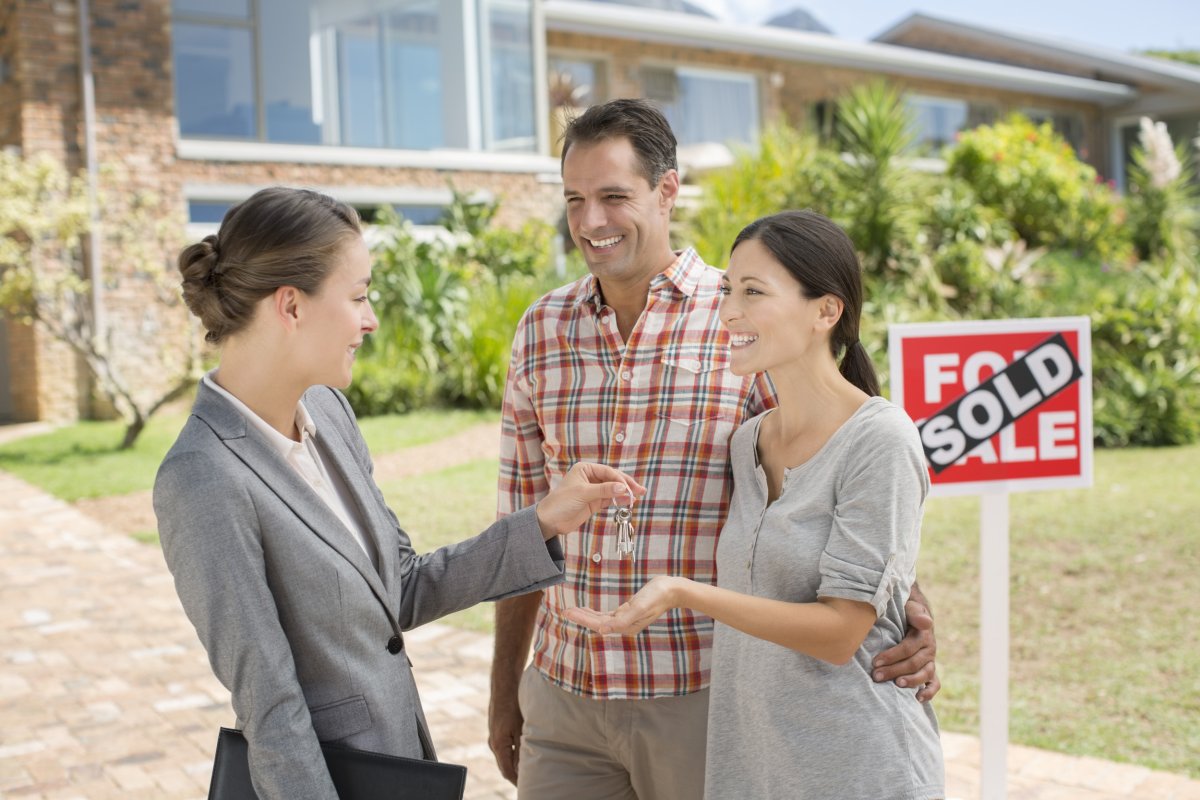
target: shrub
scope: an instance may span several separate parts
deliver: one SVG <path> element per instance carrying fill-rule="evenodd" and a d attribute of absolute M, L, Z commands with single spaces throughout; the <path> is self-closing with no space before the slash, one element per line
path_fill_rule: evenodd
<path fill-rule="evenodd" d="M 1200 201 L 1195 182 L 1195 167 L 1186 141 L 1173 146 L 1165 125 L 1143 117 L 1140 122 L 1139 145 L 1133 150 L 1133 163 L 1129 169 L 1128 220 L 1134 246 L 1140 258 L 1170 260 L 1189 255 L 1197 246 L 1197 205 Z"/>
<path fill-rule="evenodd" d="M 1179 445 L 1200 439 L 1200 290 L 1195 280 L 1179 264 L 1163 276 L 1147 263 L 1131 273 L 1126 286 L 1100 291 L 1091 301 L 1094 378 L 1094 430 L 1096 441 L 1103 446 L 1147 445 Z"/>
<path fill-rule="evenodd" d="M 912 114 L 897 91 L 880 81 L 853 88 L 838 104 L 836 143 L 843 156 L 838 163 L 838 188 L 836 204 L 828 214 L 845 228 L 861 254 L 864 272 L 877 278 L 904 279 L 919 293 L 935 287 L 915 285 L 913 280 L 919 258 L 917 243 L 924 176 L 899 162 L 911 149 L 914 141 Z"/>
<path fill-rule="evenodd" d="M 756 219 L 789 208 L 812 208 L 829 216 L 836 192 L 836 158 L 832 153 L 821 148 L 815 135 L 800 133 L 782 122 L 769 128 L 761 135 L 757 148 L 739 150 L 733 165 L 705 176 L 703 199 L 693 211 L 683 216 L 684 240 L 696 249 L 705 262 L 723 268 L 727 263 L 731 245 L 742 228 Z"/>
<path fill-rule="evenodd" d="M 476 407 L 499 407 L 506 373 L 512 334 L 523 310 L 542 294 L 565 280 L 559 275 L 552 228 L 534 221 L 517 230 L 490 227 L 496 204 L 475 204 L 457 192 L 439 235 L 418 237 L 411 225 L 386 209 L 380 212 L 371 297 L 381 326 L 362 348 L 348 396 L 357 413 L 365 415 L 399 412 L 436 404 Z"/>
<path fill-rule="evenodd" d="M 1111 261 L 1127 261 L 1130 250 L 1128 237 L 1123 228 L 1123 210 L 1111 186 L 1103 182 L 1092 167 L 1078 160 L 1070 145 L 1057 135 L 1048 122 L 1039 126 L 1016 114 L 1005 121 L 963 133 L 957 145 L 948 152 L 947 172 L 970 183 L 981 203 L 999 211 L 1029 245 L 1071 249 Z"/>

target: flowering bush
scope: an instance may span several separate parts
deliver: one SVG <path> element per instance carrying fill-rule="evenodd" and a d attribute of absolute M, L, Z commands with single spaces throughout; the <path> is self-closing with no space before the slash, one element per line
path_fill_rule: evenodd
<path fill-rule="evenodd" d="M 1194 181 L 1194 166 L 1185 142 L 1174 146 L 1165 124 L 1143 117 L 1140 121 L 1139 142 L 1133 153 L 1128 200 L 1129 224 L 1133 242 L 1139 256 L 1144 259 L 1180 257 L 1194 251 L 1196 244 L 1197 206 L 1198 198 Z"/>
<path fill-rule="evenodd" d="M 970 183 L 981 203 L 998 210 L 1010 222 L 1017 234 L 1031 245 L 1071 249 L 1108 260 L 1126 260 L 1131 249 L 1123 229 L 1123 210 L 1111 184 L 1103 182 L 1092 167 L 1080 161 L 1068 143 L 1055 133 L 1049 122 L 1038 126 L 1018 114 L 1002 122 L 963 133 L 947 159 L 947 172 Z"/>

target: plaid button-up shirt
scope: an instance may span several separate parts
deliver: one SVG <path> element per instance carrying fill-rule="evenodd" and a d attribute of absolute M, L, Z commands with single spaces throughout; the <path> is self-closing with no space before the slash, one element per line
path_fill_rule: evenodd
<path fill-rule="evenodd" d="M 545 296 L 527 311 L 516 332 L 504 403 L 498 510 L 503 515 L 535 502 L 577 461 L 605 463 L 629 473 L 648 488 L 648 494 L 634 505 L 635 553 L 632 559 L 616 555 L 617 530 L 612 511 L 596 516 L 578 532 L 564 536 L 566 582 L 547 590 L 538 613 L 534 645 L 534 666 L 558 686 L 585 697 L 628 699 L 683 695 L 708 686 L 713 620 L 688 610 L 674 610 L 636 636 L 602 637 L 564 619 L 560 611 L 577 605 L 612 611 L 655 575 L 678 575 L 709 583 L 716 581 L 715 549 L 732 492 L 727 443 L 738 424 L 774 404 L 766 379 L 739 378 L 728 371 L 728 333 L 719 322 L 720 272 L 704 264 L 690 248 L 651 281 L 646 309 L 623 344 L 613 310 L 603 305 L 598 284 L 590 274 Z"/>

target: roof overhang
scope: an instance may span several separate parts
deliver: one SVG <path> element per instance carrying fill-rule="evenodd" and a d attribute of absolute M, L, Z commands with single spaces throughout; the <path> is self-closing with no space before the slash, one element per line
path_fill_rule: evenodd
<path fill-rule="evenodd" d="M 545 0 L 543 7 L 547 30 L 595 35 L 756 55 L 769 58 L 842 67 L 892 75 L 931 79 L 1009 90 L 1111 106 L 1130 102 L 1138 96 L 1131 86 L 981 61 L 874 42 L 856 42 L 814 33 L 741 25 L 675 13 L 570 0 Z"/>
<path fill-rule="evenodd" d="M 912 31 L 928 31 L 1000 46 L 1033 56 L 1051 56 L 1066 64 L 1077 68 L 1103 72 L 1121 81 L 1200 92 L 1200 68 L 1165 60 L 1131 54 L 1107 48 L 1044 35 L 997 29 L 915 12 L 873 38 L 876 43 L 891 42 Z"/>

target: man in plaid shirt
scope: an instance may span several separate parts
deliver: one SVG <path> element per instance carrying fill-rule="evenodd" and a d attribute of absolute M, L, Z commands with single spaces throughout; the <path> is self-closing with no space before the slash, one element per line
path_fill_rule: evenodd
<path fill-rule="evenodd" d="M 638 478 L 649 492 L 633 509 L 634 556 L 619 555 L 614 514 L 596 516 L 577 536 L 565 537 L 566 580 L 556 588 L 498 602 L 488 740 L 502 772 L 527 800 L 603 798 L 684 799 L 702 797 L 712 620 L 687 610 L 674 610 L 634 637 L 600 637 L 562 618 L 561 610 L 577 606 L 613 610 L 655 575 L 670 574 L 716 583 L 715 548 L 732 490 L 727 448 L 731 433 L 742 422 L 775 403 L 766 378 L 740 378 L 728 372 L 728 334 L 719 322 L 720 272 L 704 264 L 692 248 L 676 254 L 669 245 L 669 221 L 679 191 L 675 138 L 662 114 L 643 100 L 617 100 L 591 109 L 571 123 L 564 137 L 562 173 L 570 232 L 589 267 L 589 275 L 542 298 L 525 313 L 515 336 L 504 404 L 499 500 L 501 516 L 538 501 L 577 460 L 606 463 Z M 877 679 L 923 687 L 919 700 L 937 693 L 932 622 L 923 599 L 916 589 L 906 610 L 913 629 L 903 643 L 879 656 Z M 525 669 L 532 640 L 533 665 Z"/>

